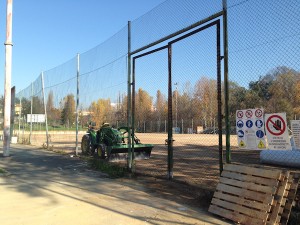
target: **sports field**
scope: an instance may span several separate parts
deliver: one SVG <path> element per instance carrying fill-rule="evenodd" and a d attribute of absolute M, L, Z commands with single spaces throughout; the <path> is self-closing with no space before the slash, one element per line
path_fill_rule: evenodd
<path fill-rule="evenodd" d="M 194 186 L 212 190 L 214 189 L 218 181 L 219 173 L 219 165 L 218 134 L 173 134 L 174 143 L 173 156 L 174 156 L 173 173 L 175 180 L 188 183 Z M 135 169 L 137 173 L 149 176 L 160 177 L 166 177 L 167 175 L 168 162 L 167 153 L 167 147 L 164 142 L 167 138 L 167 133 L 136 133 L 137 137 L 145 144 L 154 144 L 150 160 L 137 160 Z M 75 132 L 49 132 L 50 138 L 50 146 L 57 150 L 71 153 L 75 151 L 75 147 L 76 139 Z M 259 164 L 259 151 L 241 150 L 237 148 L 237 135 L 231 135 L 230 139 L 232 154 L 232 162 L 247 164 Z M 34 133 L 31 138 L 31 142 L 33 145 L 42 146 L 42 144 L 46 142 L 46 137 L 44 133 Z M 222 143 L 223 145 L 223 157 L 225 163 L 225 135 L 223 135 Z M 85 133 L 80 131 L 78 141 L 78 148 L 80 152 L 81 137 Z M 126 162 L 120 164 L 125 166 Z"/>

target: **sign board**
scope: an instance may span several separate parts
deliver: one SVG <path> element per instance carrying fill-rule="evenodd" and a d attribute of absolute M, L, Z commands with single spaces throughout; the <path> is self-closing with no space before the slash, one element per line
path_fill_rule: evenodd
<path fill-rule="evenodd" d="M 189 134 L 193 134 L 193 128 L 187 128 L 187 133 Z"/>
<path fill-rule="evenodd" d="M 197 134 L 199 134 L 203 132 L 203 126 L 197 126 Z"/>
<path fill-rule="evenodd" d="M 296 148 L 299 149 L 300 149 L 300 120 L 291 120 L 291 129 L 293 133 L 293 136 Z"/>
<path fill-rule="evenodd" d="M 259 150 L 266 149 L 266 139 L 264 129 L 264 121 L 263 114 L 264 112 L 262 108 L 256 108 L 258 109 L 253 109 L 237 110 L 236 113 L 236 128 L 238 139 L 238 144 L 239 148 L 244 149 L 248 149 Z"/>
<path fill-rule="evenodd" d="M 32 123 L 30 122 L 37 123 L 45 123 L 45 115 L 43 114 L 27 114 L 27 123 Z"/>
<path fill-rule="evenodd" d="M 268 143 L 268 148 L 271 150 L 291 150 L 291 146 L 288 134 L 288 132 L 286 120 L 286 114 L 284 113 L 275 113 L 273 114 L 266 114 L 265 116 L 265 120 L 266 132 Z"/>
<path fill-rule="evenodd" d="M 173 127 L 173 133 L 176 134 L 180 134 L 180 127 Z"/>

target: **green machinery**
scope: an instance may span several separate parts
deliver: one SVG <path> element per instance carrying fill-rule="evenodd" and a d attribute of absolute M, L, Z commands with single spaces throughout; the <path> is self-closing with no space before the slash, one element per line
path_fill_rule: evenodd
<path fill-rule="evenodd" d="M 82 137 L 81 148 L 83 154 L 88 155 L 92 155 L 104 159 L 106 158 L 110 161 L 118 161 L 127 159 L 129 146 L 128 143 L 128 127 L 121 127 L 117 129 L 111 127 L 108 123 L 104 123 L 98 131 L 92 126 L 90 125 L 86 134 Z M 142 144 L 138 138 L 134 134 L 134 159 L 149 159 L 151 154 L 152 148 L 155 147 L 151 144 Z"/>

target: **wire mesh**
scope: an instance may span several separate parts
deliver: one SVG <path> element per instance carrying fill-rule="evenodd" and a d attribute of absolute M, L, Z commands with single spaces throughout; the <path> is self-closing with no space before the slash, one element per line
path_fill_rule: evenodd
<path fill-rule="evenodd" d="M 24 143 L 39 143 L 37 144 L 43 143 L 46 139 L 45 133 L 42 131 L 45 131 L 45 124 L 37 119 L 38 115 L 44 115 L 44 104 L 42 92 L 42 85 L 41 76 L 39 76 L 33 83 L 25 89 L 20 92 L 16 95 L 16 100 L 15 102 L 16 106 L 20 106 L 16 113 L 15 120 L 18 120 L 14 124 L 15 135 L 19 137 L 19 142 Z"/>
<path fill-rule="evenodd" d="M 23 102 L 22 107 L 24 116 L 26 111 L 26 107 L 33 105 L 33 114 L 44 113 L 46 107 L 48 127 L 48 139 L 51 149 L 66 151 L 75 149 L 76 133 L 76 118 L 77 90 L 78 90 L 79 103 L 78 107 L 79 117 L 78 123 L 79 131 L 78 141 L 85 134 L 88 123 L 92 121 L 96 122 L 98 127 L 105 122 L 111 123 L 112 125 L 117 126 L 126 124 L 127 96 L 127 58 L 126 54 L 127 42 L 127 29 L 124 28 L 119 32 L 105 42 L 90 50 L 52 69 L 42 72 L 43 80 L 41 77 L 26 89 L 18 93 L 17 97 L 22 95 Z M 31 144 L 38 145 L 43 145 L 46 141 L 45 126 L 40 123 L 38 127 L 33 123 L 34 130 L 30 134 Z M 44 103 L 42 87 L 42 81 L 44 82 L 45 104 Z"/>
<path fill-rule="evenodd" d="M 126 56 L 128 52 L 128 30 L 127 25 L 114 35 L 104 42 L 93 48 L 85 52 L 80 55 L 80 75 L 83 76 L 98 70 Z"/>
<path fill-rule="evenodd" d="M 127 65 L 128 61 L 127 57 L 128 37 L 127 27 L 125 27 L 111 38 L 105 42 L 86 52 L 80 55 L 80 65 L 79 90 L 80 94 L 79 113 L 79 118 L 80 126 L 83 131 L 79 133 L 79 140 L 81 140 L 83 135 L 85 134 L 89 123 L 95 123 L 95 128 L 98 130 L 103 123 L 109 123 L 112 127 L 117 128 L 123 126 L 127 126 L 127 85 L 128 69 Z"/>
<path fill-rule="evenodd" d="M 46 108 L 48 127 L 48 142 L 52 149 L 57 150 L 73 150 L 75 146 L 74 145 L 76 138 L 75 134 L 76 126 L 75 120 L 76 116 L 76 97 L 77 83 L 77 58 L 75 57 L 68 61 L 56 67 L 43 72 L 43 76 Z"/>
<path fill-rule="evenodd" d="M 174 140 L 174 178 L 197 186 L 201 186 L 207 189 L 214 188 L 218 179 L 219 174 L 218 135 L 218 115 L 217 92 L 217 44 L 216 25 L 207 29 L 195 34 L 172 45 L 172 66 L 173 96 Z"/>
<path fill-rule="evenodd" d="M 285 112 L 287 116 L 287 124 L 289 125 L 291 119 L 299 119 L 299 83 L 300 79 L 299 72 L 299 26 L 299 18 L 300 2 L 296 0 L 288 1 L 260 1 L 256 0 L 240 1 L 236 1 L 228 0 L 228 25 L 229 45 L 228 49 L 229 57 L 230 91 L 230 103 L 231 125 L 234 131 L 236 126 L 235 121 L 236 110 L 245 109 L 263 108 L 266 113 L 278 113 Z M 260 163 L 260 151 L 242 150 L 238 148 L 238 142 L 236 141 L 231 143 L 232 155 L 232 161 L 241 163 L 252 164 Z"/>
<path fill-rule="evenodd" d="M 49 126 L 50 142 L 53 147 L 75 150 L 75 118 L 77 91 L 79 91 L 79 141 L 84 133 L 88 122 L 95 121 L 98 127 L 105 121 L 116 127 L 127 125 L 128 95 L 128 39 L 133 52 L 171 36 L 171 38 L 147 50 L 152 50 L 174 40 L 173 34 L 222 11 L 222 1 L 174 0 L 167 0 L 152 10 L 131 23 L 131 41 L 128 37 L 128 27 L 125 27 L 107 41 L 59 66 L 43 73 L 44 83 L 45 101 L 43 97 L 41 77 L 17 94 L 17 103 L 21 104 L 18 134 L 23 142 L 34 140 L 34 136 L 29 137 L 30 128 L 41 137 L 35 140 L 45 141 L 45 129 L 42 124 L 36 124 L 31 128 L 26 117 L 30 112 L 41 115 L 45 104 Z M 245 0 L 228 0 L 229 103 L 231 128 L 230 142 L 232 153 L 232 161 L 246 164 L 259 163 L 259 150 L 239 150 L 236 132 L 236 109 L 264 108 L 265 113 L 286 112 L 288 123 L 293 119 L 299 119 L 300 115 L 299 40 L 300 2 L 296 0 L 273 1 Z M 218 120 L 216 68 L 216 28 L 210 28 L 180 41 L 172 44 L 172 95 L 174 146 L 174 179 L 186 182 L 208 189 L 214 189 L 218 178 Z M 154 144 L 152 156 L 149 160 L 135 162 L 137 172 L 153 176 L 167 177 L 167 148 L 164 143 L 167 138 L 167 121 L 168 61 L 167 49 L 158 52 L 136 59 L 135 122 L 136 134 L 142 143 Z M 222 93 L 224 93 L 224 80 L 222 80 Z M 224 146 L 225 142 L 224 129 L 222 129 Z M 224 107 L 224 95 L 222 101 Z"/>
<path fill-rule="evenodd" d="M 145 46 L 191 25 L 221 11 L 222 11 L 222 3 L 220 0 L 216 1 L 202 0 L 203 1 L 193 0 L 188 0 L 184 1 L 176 0 L 170 0 L 164 2 L 158 6 L 142 16 L 132 22 L 132 49 L 133 51 Z"/>
<path fill-rule="evenodd" d="M 165 146 L 165 139 L 167 139 L 167 106 L 168 92 L 167 94 L 168 86 L 168 57 L 167 50 L 165 49 L 155 53 L 139 58 L 135 60 L 135 115 L 135 126 L 136 134 L 143 144 L 153 144 L 154 148 L 152 149 L 151 158 L 148 160 L 141 160 L 136 162 L 136 171 L 143 174 L 160 177 L 166 177 L 167 173 L 167 146 Z"/>

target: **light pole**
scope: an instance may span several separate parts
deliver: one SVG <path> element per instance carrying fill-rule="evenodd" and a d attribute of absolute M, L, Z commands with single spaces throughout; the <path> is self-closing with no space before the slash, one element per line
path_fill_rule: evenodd
<path fill-rule="evenodd" d="M 5 81 L 4 100 L 5 98 L 4 105 L 4 127 L 3 134 L 4 132 L 3 152 L 3 156 L 9 156 L 10 154 L 10 141 L 11 133 L 10 135 L 11 117 L 11 72 L 12 64 L 11 66 L 12 56 L 12 0 L 7 0 L 7 9 L 6 30 L 6 41 L 4 45 L 5 45 Z"/>

